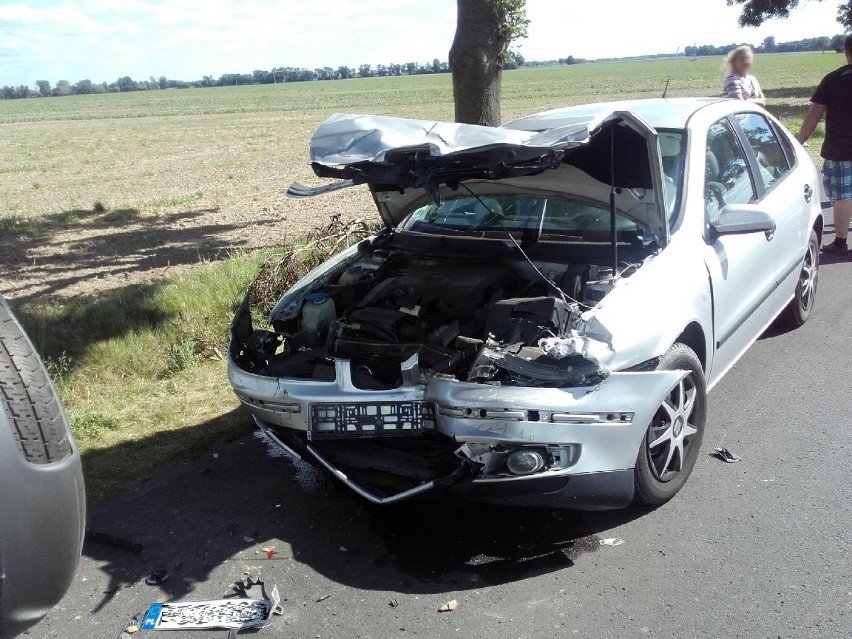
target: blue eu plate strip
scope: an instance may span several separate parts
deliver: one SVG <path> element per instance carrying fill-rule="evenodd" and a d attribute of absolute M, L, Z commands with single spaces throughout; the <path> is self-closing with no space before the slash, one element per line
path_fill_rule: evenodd
<path fill-rule="evenodd" d="M 160 617 L 162 611 L 163 605 L 162 603 L 153 603 L 147 611 L 140 627 L 143 630 L 151 630 L 155 629 Z"/>

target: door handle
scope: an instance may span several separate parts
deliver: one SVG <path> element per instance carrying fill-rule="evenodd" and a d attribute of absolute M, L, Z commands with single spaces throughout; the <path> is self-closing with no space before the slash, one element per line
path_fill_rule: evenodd
<path fill-rule="evenodd" d="M 804 187 L 804 198 L 807 203 L 811 203 L 813 196 L 813 191 L 812 187 L 808 184 L 807 183 Z"/>

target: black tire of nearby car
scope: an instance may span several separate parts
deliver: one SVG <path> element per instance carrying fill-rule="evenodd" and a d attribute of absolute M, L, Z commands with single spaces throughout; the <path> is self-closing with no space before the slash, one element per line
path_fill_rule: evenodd
<path fill-rule="evenodd" d="M 80 557 L 85 527 L 85 498 L 80 457 L 58 397 L 43 364 L 4 299 L 0 295 L 0 576 L 0 639 L 15 637 L 34 624 L 60 600 L 71 583 Z"/>
<path fill-rule="evenodd" d="M 675 477 L 667 481 L 659 480 L 652 469 L 647 441 L 648 431 L 643 439 L 638 455 L 634 473 L 635 481 L 635 501 L 640 504 L 655 506 L 663 504 L 672 498 L 686 482 L 697 460 L 703 437 L 706 418 L 706 382 L 702 366 L 694 351 L 683 343 L 676 343 L 663 355 L 657 367 L 658 370 L 689 370 L 688 376 L 697 391 L 693 411 L 694 418 L 689 421 L 698 431 L 690 438 L 682 467 Z"/>
<path fill-rule="evenodd" d="M 817 289 L 819 262 L 820 251 L 819 238 L 815 230 L 812 230 L 810 235 L 807 255 L 813 255 L 814 265 L 814 276 L 816 279 L 813 286 L 811 300 L 805 305 L 803 295 L 805 291 L 801 278 L 798 283 L 793 298 L 783 312 L 782 317 L 783 321 L 789 326 L 793 328 L 798 328 L 805 324 L 811 315 L 814 306 Z"/>

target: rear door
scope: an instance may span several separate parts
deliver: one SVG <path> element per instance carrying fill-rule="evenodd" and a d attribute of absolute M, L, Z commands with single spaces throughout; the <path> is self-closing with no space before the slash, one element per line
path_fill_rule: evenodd
<path fill-rule="evenodd" d="M 775 285 L 774 238 L 772 234 L 749 233 L 708 238 L 705 247 L 705 261 L 711 278 L 714 307 L 714 353 L 712 377 L 717 379 L 732 365 L 759 334 L 770 319 L 773 308 Z M 709 224 L 717 220 L 725 205 L 754 203 L 758 200 L 759 194 L 750 156 L 734 123 L 727 117 L 717 121 L 708 128 L 705 163 L 705 223 Z"/>
<path fill-rule="evenodd" d="M 773 241 L 776 280 L 779 284 L 773 305 L 776 312 L 780 311 L 793 295 L 799 276 L 810 231 L 810 213 L 813 199 L 819 197 L 819 184 L 808 183 L 809 174 L 796 170 L 795 151 L 777 127 L 763 114 L 752 112 L 736 114 L 733 118 L 738 125 L 743 145 L 752 150 L 751 162 L 761 208 L 775 217 L 776 229 Z"/>

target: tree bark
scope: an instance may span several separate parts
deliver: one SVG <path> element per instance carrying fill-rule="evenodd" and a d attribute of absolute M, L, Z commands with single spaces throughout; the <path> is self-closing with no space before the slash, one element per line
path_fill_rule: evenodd
<path fill-rule="evenodd" d="M 500 105 L 502 68 L 501 57 L 508 43 L 503 35 L 502 23 L 504 19 L 493 0 L 457 0 L 457 27 L 449 58 L 452 75 L 455 109 L 455 118 L 457 122 L 490 126 L 498 126 L 500 122 Z"/>

